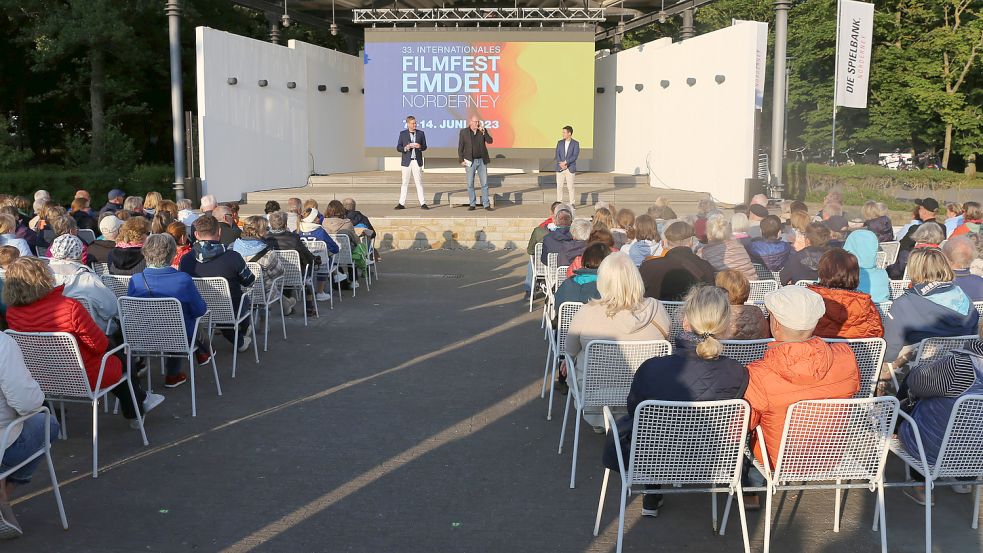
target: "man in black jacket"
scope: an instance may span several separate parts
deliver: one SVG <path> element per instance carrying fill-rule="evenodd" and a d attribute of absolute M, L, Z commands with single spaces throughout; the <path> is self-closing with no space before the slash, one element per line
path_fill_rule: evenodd
<path fill-rule="evenodd" d="M 482 191 L 481 201 L 484 208 L 489 211 L 493 210 L 489 201 L 487 179 L 487 165 L 490 159 L 486 145 L 493 143 L 492 137 L 478 116 L 474 115 L 470 119 L 468 128 L 462 129 L 459 135 L 458 157 L 462 166 L 466 168 L 468 190 L 469 194 L 469 210 L 476 210 L 476 198 L 474 184 L 475 173 L 477 173 L 480 180 Z"/>
<path fill-rule="evenodd" d="M 232 215 L 232 210 L 225 204 L 221 204 L 213 209 L 212 214 L 219 223 L 220 233 L 219 241 L 225 246 L 229 246 L 237 239 L 241 236 L 241 229 L 234 223 L 234 219 Z"/>
<path fill-rule="evenodd" d="M 694 234 L 693 227 L 684 221 L 677 221 L 668 226 L 664 233 L 664 247 L 667 253 L 662 257 L 644 261 L 639 268 L 645 287 L 645 296 L 665 301 L 681 301 L 694 284 L 702 283 L 714 285 L 714 270 L 712 266 L 693 252 L 692 245 Z"/>
<path fill-rule="evenodd" d="M 108 194 L 108 202 L 99 211 L 97 219 L 100 220 L 107 214 L 114 215 L 123 207 L 124 200 L 126 196 L 124 191 L 119 189 L 113 189 Z"/>
<path fill-rule="evenodd" d="M 372 231 L 372 235 L 374 235 L 375 230 L 367 216 L 356 209 L 356 201 L 352 198 L 346 198 L 342 200 L 342 204 L 346 211 L 346 218 L 350 220 L 354 228 L 358 228 L 360 225 L 364 228 Z"/>
<path fill-rule="evenodd" d="M 900 239 L 900 250 L 913 250 L 915 243 L 913 236 L 914 232 L 918 229 L 921 223 L 930 221 L 937 222 L 937 211 L 939 207 L 939 203 L 933 198 L 927 198 L 913 200 L 916 205 L 915 215 L 916 219 L 909 226 L 906 232 Z M 943 233 L 945 233 L 945 228 L 943 224 Z"/>

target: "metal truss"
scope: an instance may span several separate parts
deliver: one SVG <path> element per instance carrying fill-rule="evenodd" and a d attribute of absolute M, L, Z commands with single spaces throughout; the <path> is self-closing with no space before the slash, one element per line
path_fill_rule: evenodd
<path fill-rule="evenodd" d="M 444 8 L 422 9 L 394 9 L 390 8 L 370 9 L 353 9 L 353 22 L 363 24 L 383 23 L 387 24 L 408 23 L 416 23 L 467 22 L 471 23 L 508 22 L 574 22 L 583 23 L 592 22 L 599 23 L 605 20 L 604 8 L 582 7 L 498 8 Z"/>

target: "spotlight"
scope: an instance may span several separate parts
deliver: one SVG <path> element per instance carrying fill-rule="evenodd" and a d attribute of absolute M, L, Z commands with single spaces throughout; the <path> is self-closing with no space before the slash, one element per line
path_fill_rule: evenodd
<path fill-rule="evenodd" d="M 664 89 L 668 88 L 670 85 L 670 81 L 666 80 L 661 80 L 660 82 L 660 86 Z"/>
<path fill-rule="evenodd" d="M 231 77 L 227 79 L 227 84 L 230 85 L 236 85 L 237 83 L 237 78 L 235 77 Z"/>
<path fill-rule="evenodd" d="M 619 85 L 618 84 L 615 88 L 615 89 L 617 93 L 621 93 L 623 90 L 623 86 Z"/>
<path fill-rule="evenodd" d="M 281 18 L 281 24 L 284 28 L 288 28 L 291 24 L 291 19 L 289 15 L 285 13 Z"/>
<path fill-rule="evenodd" d="M 348 93 L 349 91 L 349 87 L 345 86 L 341 86 L 340 91 L 343 93 Z"/>
<path fill-rule="evenodd" d="M 605 92 L 605 88 L 603 87 L 597 87 L 596 89 L 596 93 L 601 94 L 602 94 Z"/>
<path fill-rule="evenodd" d="M 262 79 L 258 81 L 258 85 L 261 87 L 265 87 L 268 86 L 268 80 L 264 79 Z"/>
<path fill-rule="evenodd" d="M 695 85 L 696 83 L 696 79 L 692 77 L 690 77 L 686 79 L 686 83 L 691 87 Z"/>
<path fill-rule="evenodd" d="M 329 27 L 330 34 L 333 36 L 337 36 L 338 34 L 338 27 L 336 23 L 331 23 Z"/>
<path fill-rule="evenodd" d="M 725 76 L 720 74 L 717 74 L 714 79 L 717 84 L 721 84 L 725 82 Z"/>
<path fill-rule="evenodd" d="M 326 85 L 322 84 L 317 86 L 317 90 L 320 92 L 325 92 L 327 89 Z"/>
<path fill-rule="evenodd" d="M 643 90 L 644 86 L 642 83 L 636 83 L 634 86 L 635 90 L 640 92 L 641 91 Z"/>

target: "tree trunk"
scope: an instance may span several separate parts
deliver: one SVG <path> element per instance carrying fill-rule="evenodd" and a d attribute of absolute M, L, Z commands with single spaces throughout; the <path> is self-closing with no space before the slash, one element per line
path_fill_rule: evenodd
<path fill-rule="evenodd" d="M 953 124 L 949 123 L 946 126 L 943 153 L 941 164 L 944 169 L 948 169 L 948 165 L 952 142 L 953 130 Z"/>
<path fill-rule="evenodd" d="M 92 45 L 89 52 L 91 74 L 90 79 L 91 142 L 90 163 L 94 168 L 103 165 L 105 154 L 105 124 L 104 101 L 105 67 L 105 58 L 101 45 Z"/>

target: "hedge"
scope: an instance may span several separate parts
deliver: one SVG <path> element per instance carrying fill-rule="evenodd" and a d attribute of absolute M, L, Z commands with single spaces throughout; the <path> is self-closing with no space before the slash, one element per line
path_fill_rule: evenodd
<path fill-rule="evenodd" d="M 109 191 L 116 187 L 125 191 L 127 195 L 144 195 L 150 191 L 158 191 L 166 198 L 173 199 L 173 168 L 168 165 L 147 165 L 139 166 L 130 173 L 122 175 L 111 170 L 69 169 L 58 167 L 46 167 L 0 172 L 0 193 L 25 196 L 32 200 L 34 192 L 40 189 L 46 189 L 57 203 L 68 204 L 72 199 L 76 190 L 85 189 L 89 191 L 92 198 L 92 204 L 97 208 L 104 204 Z"/>

